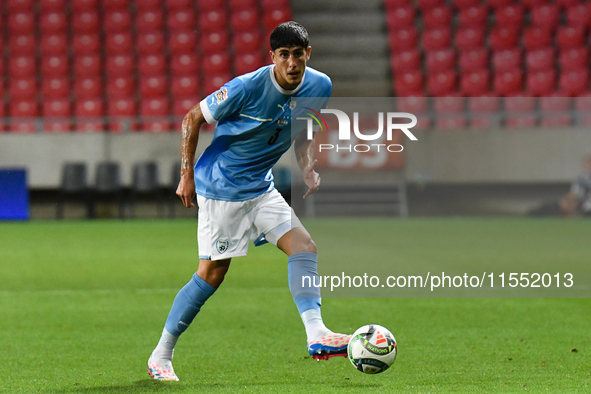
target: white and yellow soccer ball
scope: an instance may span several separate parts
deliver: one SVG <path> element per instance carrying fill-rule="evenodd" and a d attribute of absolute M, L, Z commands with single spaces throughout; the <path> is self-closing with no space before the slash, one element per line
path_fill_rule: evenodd
<path fill-rule="evenodd" d="M 355 331 L 348 344 L 348 358 L 356 369 L 364 373 L 371 374 L 381 373 L 389 368 L 395 360 L 397 353 L 397 343 L 392 333 L 387 329 L 379 325 L 371 324 L 362 327 Z"/>

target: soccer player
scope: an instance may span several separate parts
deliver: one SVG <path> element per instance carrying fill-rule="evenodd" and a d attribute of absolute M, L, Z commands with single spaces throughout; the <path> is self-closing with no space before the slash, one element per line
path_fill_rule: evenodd
<path fill-rule="evenodd" d="M 320 312 L 321 299 L 319 287 L 304 289 L 294 284 L 304 276 L 317 277 L 317 249 L 309 234 L 273 185 L 272 167 L 293 143 L 304 181 L 309 188 L 304 197 L 316 192 L 320 185 L 320 177 L 315 170 L 314 143 L 306 138 L 306 133 L 302 132 L 292 139 L 291 116 L 297 102 L 290 100 L 295 97 L 329 97 L 332 87 L 330 79 L 324 74 L 306 66 L 311 52 L 307 31 L 297 22 L 286 22 L 277 26 L 270 36 L 270 54 L 273 64 L 234 79 L 204 99 L 185 116 L 182 125 L 181 158 L 182 162 L 181 179 L 176 192 L 186 207 L 194 206 L 193 199 L 196 195 L 199 208 L 198 232 L 199 266 L 193 277 L 176 295 L 160 340 L 148 361 L 148 371 L 155 380 L 178 380 L 171 363 L 174 347 L 179 337 L 191 323 L 205 302 L 221 284 L 229 268 L 232 257 L 246 256 L 250 240 L 257 245 L 267 242 L 274 244 L 288 256 L 288 273 L 292 295 L 305 327 L 309 354 L 316 359 L 326 359 L 333 356 L 345 356 L 349 335 L 332 333 L 324 324 Z M 195 164 L 195 156 L 200 126 L 204 123 L 217 123 L 212 141 Z"/>

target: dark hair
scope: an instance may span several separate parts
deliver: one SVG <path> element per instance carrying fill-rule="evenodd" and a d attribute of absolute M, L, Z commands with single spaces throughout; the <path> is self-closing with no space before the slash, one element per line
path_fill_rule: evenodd
<path fill-rule="evenodd" d="M 285 47 L 289 48 L 297 46 L 302 46 L 305 50 L 309 45 L 308 33 L 304 27 L 298 23 L 293 21 L 292 21 L 282 23 L 275 28 L 271 34 L 270 39 L 270 45 L 273 52 L 278 48 Z"/>

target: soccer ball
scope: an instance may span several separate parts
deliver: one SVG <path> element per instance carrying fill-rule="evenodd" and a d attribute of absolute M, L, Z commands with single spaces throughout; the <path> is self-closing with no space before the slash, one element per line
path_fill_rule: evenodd
<path fill-rule="evenodd" d="M 371 374 L 381 373 L 389 368 L 395 360 L 397 353 L 397 346 L 395 338 L 389 330 L 379 325 L 372 324 L 363 326 L 354 332 L 348 344 L 348 358 L 356 369 L 364 373 Z"/>

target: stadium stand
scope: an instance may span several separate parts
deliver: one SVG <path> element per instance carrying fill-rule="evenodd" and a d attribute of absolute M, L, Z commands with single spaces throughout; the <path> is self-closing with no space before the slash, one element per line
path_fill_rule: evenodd
<path fill-rule="evenodd" d="M 166 132 L 179 129 L 170 126 L 203 98 L 233 76 L 252 71 L 265 64 L 268 48 L 267 40 L 271 29 L 281 22 L 291 20 L 291 1 L 229 0 L 17 0 L 0 2 L 0 42 L 6 49 L 0 59 L 0 67 L 5 95 L 0 114 L 16 118 L 5 121 L 9 132 L 57 131 L 103 131 L 110 132 L 137 131 Z M 49 116 L 51 121 L 35 120 L 35 116 Z M 132 118 L 143 115 L 156 117 L 146 120 Z"/>
<path fill-rule="evenodd" d="M 472 120 L 471 127 L 477 128 L 499 126 L 513 127 L 552 126 L 561 127 L 580 124 L 585 117 L 575 113 L 574 120 L 572 103 L 550 110 L 545 97 L 585 96 L 589 91 L 589 67 L 588 30 L 591 23 L 591 3 L 579 0 L 521 0 L 461 0 L 449 1 L 427 0 L 421 1 L 399 0 L 384 0 L 391 55 L 391 67 L 394 95 L 401 97 L 414 95 L 435 97 L 439 96 L 498 97 L 505 102 L 504 108 L 495 104 L 493 108 L 499 108 L 499 116 L 482 122 L 481 107 L 469 105 L 466 112 Z M 511 104 L 514 97 L 532 97 L 530 107 L 518 109 Z M 438 112 L 431 101 L 428 105 L 436 117 Z M 434 123 L 435 128 L 442 123 L 450 125 L 448 120 Z M 491 106 L 486 112 L 494 112 Z"/>

